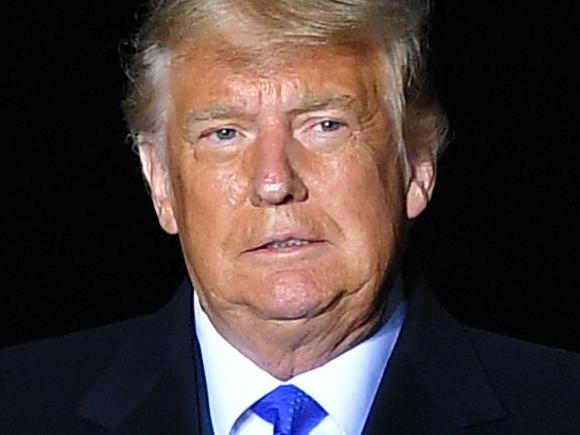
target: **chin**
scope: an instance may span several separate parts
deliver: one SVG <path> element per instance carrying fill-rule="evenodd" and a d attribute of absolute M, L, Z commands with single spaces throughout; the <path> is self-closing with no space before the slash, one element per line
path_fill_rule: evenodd
<path fill-rule="evenodd" d="M 293 320 L 308 319 L 316 316 L 327 309 L 335 301 L 332 292 L 320 285 L 321 283 L 311 274 L 302 274 L 298 272 L 281 272 L 272 276 L 259 280 L 253 288 L 249 302 L 262 318 L 273 320 Z M 258 293 L 254 289 L 259 289 Z"/>

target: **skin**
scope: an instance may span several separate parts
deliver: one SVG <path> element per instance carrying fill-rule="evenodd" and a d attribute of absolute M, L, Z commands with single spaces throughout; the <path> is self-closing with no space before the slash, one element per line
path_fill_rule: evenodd
<path fill-rule="evenodd" d="M 140 154 L 161 226 L 167 233 L 179 235 L 189 275 L 199 294 L 201 305 L 218 331 L 243 354 L 277 378 L 284 380 L 324 364 L 358 343 L 373 331 L 383 311 L 390 283 L 396 271 L 409 221 L 426 207 L 434 184 L 435 162 L 430 156 L 410 162 L 410 170 L 406 174 L 395 146 L 390 139 L 390 118 L 383 98 L 388 90 L 378 51 L 341 46 L 310 46 L 282 56 L 255 56 L 252 61 L 219 38 L 208 38 L 190 47 L 182 47 L 169 68 L 169 105 L 167 113 L 167 162 L 161 160 L 154 145 L 144 133 L 141 137 Z M 269 242 L 300 239 L 300 246 L 283 247 Z"/>

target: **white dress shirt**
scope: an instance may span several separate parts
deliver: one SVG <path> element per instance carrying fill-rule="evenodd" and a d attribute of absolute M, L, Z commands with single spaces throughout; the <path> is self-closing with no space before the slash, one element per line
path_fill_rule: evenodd
<path fill-rule="evenodd" d="M 201 307 L 198 298 L 194 293 L 195 328 L 200 345 L 208 393 L 209 409 L 215 435 L 272 435 L 273 426 L 259 417 L 248 408 L 263 396 L 282 384 L 293 384 L 314 398 L 328 414 L 309 434 L 314 435 L 359 435 L 362 431 L 388 361 L 395 345 L 404 320 L 406 306 L 403 295 L 402 279 L 398 279 L 390 295 L 382 327 L 364 341 L 320 367 L 301 374 L 287 381 L 280 381 L 256 365 L 225 340 L 215 328 Z"/>

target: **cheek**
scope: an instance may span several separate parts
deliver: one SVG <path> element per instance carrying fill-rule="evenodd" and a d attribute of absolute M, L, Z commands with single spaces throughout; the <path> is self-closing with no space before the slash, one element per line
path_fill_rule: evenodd
<path fill-rule="evenodd" d="M 177 213 L 176 213 L 180 238 L 189 262 L 198 269 L 200 265 L 211 261 L 219 263 L 223 257 L 224 246 L 233 231 L 237 212 L 243 202 L 244 193 L 246 188 L 243 182 L 229 166 L 204 165 L 191 156 L 186 159 L 181 156 L 180 166 L 173 171 L 172 176 Z"/>
<path fill-rule="evenodd" d="M 219 280 L 219 271 L 223 270 L 224 256 L 223 241 L 224 237 L 229 231 L 230 220 L 227 211 L 229 203 L 218 200 L 226 196 L 219 188 L 220 184 L 206 174 L 198 172 L 195 176 L 187 174 L 179 179 L 179 189 L 175 196 L 178 209 L 177 219 L 180 242 L 189 274 L 196 288 L 210 291 L 214 288 L 212 284 Z"/>
<path fill-rule="evenodd" d="M 389 257 L 398 241 L 400 224 L 402 223 L 404 202 L 402 173 L 396 160 L 378 158 L 371 153 L 358 153 L 346 154 L 331 166 L 326 183 L 327 187 L 329 212 L 340 227 L 345 237 L 349 254 L 359 267 L 379 265 Z"/>

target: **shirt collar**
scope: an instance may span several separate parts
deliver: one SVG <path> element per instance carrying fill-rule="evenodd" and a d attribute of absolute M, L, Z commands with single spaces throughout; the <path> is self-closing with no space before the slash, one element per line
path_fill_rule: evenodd
<path fill-rule="evenodd" d="M 383 324 L 375 333 L 351 349 L 335 358 L 324 365 L 283 382 L 263 370 L 242 354 L 219 334 L 201 307 L 197 295 L 194 294 L 195 327 L 201 350 L 208 394 L 210 412 L 214 428 L 216 434 L 228 434 L 239 416 L 257 400 L 281 384 L 294 384 L 315 399 L 347 434 L 356 434 L 361 432 L 369 412 L 384 371 L 397 339 L 403 323 L 406 306 L 403 295 L 402 279 L 400 277 L 390 293 Z"/>

